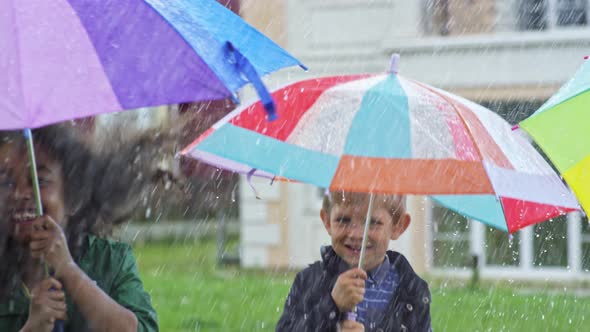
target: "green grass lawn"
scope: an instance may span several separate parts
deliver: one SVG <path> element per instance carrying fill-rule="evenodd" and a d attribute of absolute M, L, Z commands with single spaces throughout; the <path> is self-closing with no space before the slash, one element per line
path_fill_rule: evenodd
<path fill-rule="evenodd" d="M 146 289 L 150 292 L 159 317 L 161 331 L 272 331 L 282 311 L 282 307 L 294 276 L 293 273 L 242 270 L 231 267 L 218 268 L 215 264 L 215 242 L 205 242 L 198 244 L 151 244 L 143 246 L 135 246 L 135 253 Z M 590 318 L 590 298 L 570 295 L 550 295 L 555 292 L 539 291 L 526 296 L 523 288 L 495 287 L 472 291 L 465 288 L 437 286 L 432 288 L 433 301 L 431 311 L 434 331 L 587 331 Z"/>

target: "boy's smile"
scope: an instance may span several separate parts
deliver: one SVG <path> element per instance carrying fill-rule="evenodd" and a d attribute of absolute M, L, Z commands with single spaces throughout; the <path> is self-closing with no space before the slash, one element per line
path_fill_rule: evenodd
<path fill-rule="evenodd" d="M 325 227 L 332 240 L 332 246 L 335 252 L 348 264 L 352 267 L 356 267 L 358 264 L 362 245 L 364 226 L 368 208 L 368 202 L 355 202 L 355 204 L 350 203 L 346 204 L 334 204 L 331 209 L 329 217 L 323 209 L 321 215 Z M 377 267 L 384 259 L 390 240 L 398 238 L 405 229 L 405 227 L 399 232 L 403 222 L 394 221 L 389 208 L 378 202 L 375 202 L 368 232 L 367 243 L 363 265 L 363 269 L 367 271 Z"/>

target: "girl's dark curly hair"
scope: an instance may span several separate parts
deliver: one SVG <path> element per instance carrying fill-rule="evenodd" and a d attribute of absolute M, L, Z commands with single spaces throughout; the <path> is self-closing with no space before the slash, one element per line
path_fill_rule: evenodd
<path fill-rule="evenodd" d="M 57 125 L 34 130 L 33 137 L 36 147 L 40 147 L 47 151 L 53 158 L 61 163 L 64 186 L 64 204 L 68 220 L 65 231 L 70 251 L 75 261 L 79 261 L 82 255 L 83 241 L 88 234 L 105 237 L 111 234 L 113 226 L 129 216 L 135 205 L 128 201 L 138 202 L 140 192 L 151 180 L 146 176 L 139 176 L 133 173 L 138 171 L 133 162 L 137 149 L 133 147 L 122 147 L 122 151 L 108 155 L 95 153 L 67 128 Z M 19 266 L 23 256 L 8 231 L 7 212 L 6 201 L 2 201 L 0 208 L 0 299 L 4 297 L 14 278 L 20 278 Z M 0 147 L 8 142 L 25 142 L 20 132 L 0 132 Z"/>

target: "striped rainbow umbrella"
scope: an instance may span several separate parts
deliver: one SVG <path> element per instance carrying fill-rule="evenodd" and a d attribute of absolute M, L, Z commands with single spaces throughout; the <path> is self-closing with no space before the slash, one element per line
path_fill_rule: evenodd
<path fill-rule="evenodd" d="M 586 212 L 590 212 L 590 61 L 585 61 L 576 74 L 553 96 L 531 116 L 520 123 L 520 127 L 530 134 L 548 156 L 577 196 Z"/>
<path fill-rule="evenodd" d="M 360 192 L 431 195 L 440 203 L 467 216 L 511 233 L 521 228 L 579 208 L 576 200 L 543 158 L 525 138 L 512 132 L 510 125 L 494 112 L 463 98 L 398 75 L 393 71 L 388 74 L 341 76 L 310 79 L 291 84 L 273 92 L 280 115 L 278 121 L 268 122 L 260 102 L 237 109 L 216 124 L 185 149 L 182 153 L 222 168 L 252 175 L 300 181 L 326 188 Z"/>

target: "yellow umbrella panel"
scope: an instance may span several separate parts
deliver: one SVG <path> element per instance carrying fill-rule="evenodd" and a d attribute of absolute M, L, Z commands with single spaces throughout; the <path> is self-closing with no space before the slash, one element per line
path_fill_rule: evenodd
<path fill-rule="evenodd" d="M 573 78 L 568 82 L 534 114 L 520 123 L 520 127 L 527 131 L 543 150 L 557 168 L 576 195 L 585 211 L 590 213 L 590 62 L 585 61 Z"/>

